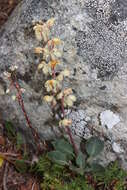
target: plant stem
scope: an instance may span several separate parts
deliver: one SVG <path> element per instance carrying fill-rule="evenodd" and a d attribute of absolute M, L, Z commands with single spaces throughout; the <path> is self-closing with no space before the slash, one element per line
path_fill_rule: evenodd
<path fill-rule="evenodd" d="M 62 109 L 63 119 L 65 116 L 64 103 L 64 95 L 61 100 L 61 111 Z"/>
<path fill-rule="evenodd" d="M 25 109 L 24 102 L 22 97 L 22 93 L 19 85 L 17 81 L 13 81 L 13 79 L 11 79 L 11 84 L 13 84 L 13 85 L 17 91 L 18 94 L 17 97 L 19 105 L 21 108 L 25 118 L 26 122 L 28 126 L 31 130 L 31 132 L 34 138 L 38 148 L 39 153 L 41 150 L 40 143 L 40 141 L 41 143 L 40 138 L 36 130 L 33 128 L 28 115 L 27 114 L 26 110 Z"/>
<path fill-rule="evenodd" d="M 55 70 L 53 67 L 52 72 L 52 77 L 55 78 L 56 77 Z"/>
<path fill-rule="evenodd" d="M 67 133 L 70 139 L 72 145 L 74 149 L 74 150 L 76 157 L 78 154 L 78 150 L 74 140 L 70 129 L 68 125 L 66 128 L 67 128 Z M 64 95 L 61 100 L 61 108 L 63 116 L 64 119 L 65 116 L 64 103 Z"/>
<path fill-rule="evenodd" d="M 24 102 L 22 98 L 21 91 L 18 83 L 16 82 L 15 81 L 14 85 L 17 90 L 18 94 L 18 99 L 19 105 L 20 105 L 22 110 L 27 123 L 32 132 L 33 137 L 34 135 L 35 140 L 39 141 L 38 140 L 39 137 L 38 134 L 34 128 L 32 126 L 29 118 L 26 111 L 24 106 Z"/>
<path fill-rule="evenodd" d="M 78 154 L 78 150 L 73 138 L 71 131 L 69 127 L 70 126 L 65 127 L 67 128 L 67 132 L 69 136 L 71 142 L 73 146 L 76 157 Z"/>

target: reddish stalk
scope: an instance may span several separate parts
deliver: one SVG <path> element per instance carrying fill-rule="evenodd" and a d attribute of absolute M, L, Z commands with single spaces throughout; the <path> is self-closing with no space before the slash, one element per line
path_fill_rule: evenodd
<path fill-rule="evenodd" d="M 70 139 L 72 145 L 74 149 L 75 155 L 78 155 L 78 150 L 75 143 L 70 129 L 68 125 L 67 128 L 67 133 Z M 61 108 L 63 116 L 64 119 L 65 116 L 64 103 L 64 95 L 61 100 Z M 56 77 L 55 73 L 55 69 L 53 67 L 52 72 L 52 77 L 55 78 Z"/>
<path fill-rule="evenodd" d="M 69 127 L 70 126 L 65 127 L 67 128 L 67 133 L 70 139 L 72 145 L 74 149 L 75 154 L 77 157 L 78 153 L 78 150 L 73 138 L 71 131 Z M 64 95 L 61 100 L 61 108 L 63 116 L 64 119 L 65 116 L 64 103 Z"/>
<path fill-rule="evenodd" d="M 63 116 L 64 117 L 65 117 L 64 104 L 64 95 L 61 100 L 61 108 Z"/>
<path fill-rule="evenodd" d="M 13 81 L 11 78 L 11 84 L 13 84 L 13 85 L 17 91 L 18 94 L 17 97 L 19 105 L 21 108 L 25 118 L 26 122 L 28 126 L 31 130 L 31 132 L 34 138 L 38 148 L 38 151 L 42 150 L 41 149 L 40 145 L 40 141 L 41 143 L 40 138 L 36 130 L 33 128 L 29 118 L 25 109 L 24 102 L 22 97 L 22 93 L 19 85 L 17 81 Z"/>
<path fill-rule="evenodd" d="M 73 146 L 76 157 L 78 154 L 78 150 L 73 138 L 71 131 L 69 127 L 70 126 L 65 127 L 67 128 L 67 132 L 69 136 L 71 142 Z"/>
<path fill-rule="evenodd" d="M 52 77 L 55 78 L 56 77 L 55 70 L 53 67 L 52 72 Z"/>
<path fill-rule="evenodd" d="M 22 98 L 20 87 L 18 83 L 16 82 L 15 81 L 14 85 L 17 90 L 18 94 L 18 101 L 20 106 L 21 106 L 24 116 L 29 127 L 30 128 L 35 139 L 36 140 L 38 141 L 39 136 L 35 129 L 32 127 L 31 123 L 26 111 L 24 106 L 24 102 Z"/>

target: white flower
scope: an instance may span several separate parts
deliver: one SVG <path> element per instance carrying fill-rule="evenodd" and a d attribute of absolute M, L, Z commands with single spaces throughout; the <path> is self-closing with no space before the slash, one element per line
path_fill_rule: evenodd
<path fill-rule="evenodd" d="M 53 38 L 52 40 L 55 45 L 57 45 L 61 44 L 61 40 L 58 38 Z"/>
<path fill-rule="evenodd" d="M 66 127 L 71 125 L 72 124 L 72 120 L 70 119 L 64 119 L 60 121 L 59 124 L 60 128 L 62 126 Z"/>
<path fill-rule="evenodd" d="M 64 77 L 66 77 L 70 75 L 70 71 L 66 69 L 64 71 L 60 72 L 60 74 L 55 78 L 59 81 L 63 81 Z"/>
<path fill-rule="evenodd" d="M 73 95 L 67 95 L 69 96 L 65 96 L 64 99 L 64 107 L 68 107 L 66 106 L 71 107 L 72 107 L 74 102 L 76 101 L 76 97 Z"/>
<path fill-rule="evenodd" d="M 69 95 L 73 93 L 71 88 L 68 88 L 63 91 L 64 95 L 65 96 Z"/>
<path fill-rule="evenodd" d="M 55 21 L 55 18 L 50 18 L 46 23 L 49 28 L 53 26 Z"/>
<path fill-rule="evenodd" d="M 63 92 L 60 92 L 57 96 L 58 101 L 60 98 L 61 100 L 63 96 Z"/>
<path fill-rule="evenodd" d="M 56 60 L 51 60 L 48 64 L 50 65 L 51 69 L 55 69 L 56 65 L 60 64 L 60 61 Z"/>
<path fill-rule="evenodd" d="M 56 80 L 54 79 L 50 80 L 48 80 L 45 84 L 45 85 L 47 92 L 51 92 L 51 91 L 56 93 L 61 87 L 60 83 Z"/>
<path fill-rule="evenodd" d="M 11 89 L 6 89 L 6 94 L 9 94 L 10 90 Z"/>
<path fill-rule="evenodd" d="M 37 26 L 33 26 L 35 27 L 33 28 L 35 32 L 36 39 L 39 41 L 41 41 L 43 38 L 42 34 L 43 30 L 43 25 L 39 24 L 35 25 Z"/>
<path fill-rule="evenodd" d="M 41 62 L 38 66 L 38 70 L 41 70 L 44 66 L 45 62 Z"/>
<path fill-rule="evenodd" d="M 73 93 L 71 88 L 68 88 L 58 94 L 57 96 L 57 100 L 59 100 L 63 98 L 64 102 L 63 100 L 64 107 L 68 107 L 66 106 L 71 107 L 72 107 L 75 101 L 76 101 L 76 97 L 71 93 Z"/>
<path fill-rule="evenodd" d="M 34 53 L 38 54 L 42 54 L 43 52 L 43 48 L 39 47 L 37 47 L 34 49 Z"/>
<path fill-rule="evenodd" d="M 15 101 L 16 100 L 16 96 L 14 95 L 12 95 L 12 100 Z"/>
<path fill-rule="evenodd" d="M 50 65 L 43 61 L 38 65 L 38 70 L 41 70 L 42 68 L 42 70 L 45 75 L 49 74 L 53 74 L 52 73 Z"/>
<path fill-rule="evenodd" d="M 64 78 L 62 74 L 60 74 L 55 78 L 59 81 L 63 81 L 63 77 Z"/>
<path fill-rule="evenodd" d="M 71 101 L 75 102 L 76 101 L 76 97 L 73 95 L 69 95 L 68 97 Z"/>
<path fill-rule="evenodd" d="M 44 99 L 43 97 L 44 101 L 46 101 L 47 103 L 51 103 L 53 107 L 57 104 L 56 99 L 52 96 L 46 95 L 45 97 L 44 95 Z"/>
<path fill-rule="evenodd" d="M 50 47 L 54 46 L 59 45 L 61 44 L 61 40 L 58 38 L 54 38 L 48 41 L 48 46 L 52 46 Z"/>
<path fill-rule="evenodd" d="M 6 71 L 2 74 L 4 74 L 5 78 L 10 78 L 11 77 L 11 73 L 10 73 Z"/>
<path fill-rule="evenodd" d="M 70 75 L 70 71 L 68 69 L 64 69 L 66 70 L 62 71 L 62 74 L 65 76 L 63 77 L 68 77 Z"/>
<path fill-rule="evenodd" d="M 46 62 L 50 57 L 50 53 L 49 49 L 45 47 L 44 49 L 43 47 L 43 58 Z"/>
<path fill-rule="evenodd" d="M 20 91 L 23 93 L 25 93 L 26 90 L 24 88 L 20 88 Z"/>
<path fill-rule="evenodd" d="M 54 57 L 56 59 L 57 58 L 61 58 L 61 56 L 62 56 L 60 51 L 56 48 L 55 47 L 52 51 L 51 57 L 52 57 L 54 61 Z"/>
<path fill-rule="evenodd" d="M 9 69 L 12 71 L 14 71 L 18 69 L 18 66 L 16 65 L 12 65 L 12 67 L 11 65 Z"/>
<path fill-rule="evenodd" d="M 45 95 L 43 99 L 45 99 L 43 100 L 49 103 L 52 102 L 54 97 L 52 96 L 46 95 L 46 97 Z"/>
<path fill-rule="evenodd" d="M 72 100 L 68 98 L 68 96 L 64 98 L 64 107 L 68 107 L 66 106 L 71 107 L 73 106 L 73 101 Z"/>

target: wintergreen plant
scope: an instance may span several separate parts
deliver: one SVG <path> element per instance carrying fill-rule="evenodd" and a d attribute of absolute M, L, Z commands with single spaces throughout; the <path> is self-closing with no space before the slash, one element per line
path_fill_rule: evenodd
<path fill-rule="evenodd" d="M 41 22 L 34 27 L 36 39 L 42 44 L 42 47 L 36 47 L 34 51 L 37 54 L 41 55 L 40 58 L 41 60 L 38 66 L 38 71 L 42 70 L 42 73 L 47 76 L 47 80 L 44 85 L 47 93 L 42 99 L 47 102 L 50 106 L 54 116 L 56 113 L 59 117 L 59 127 L 65 130 L 62 130 L 67 133 L 70 138 L 70 142 L 66 139 L 59 139 L 53 142 L 54 151 L 49 152 L 48 155 L 49 158 L 56 163 L 63 166 L 68 166 L 72 170 L 83 175 L 85 170 L 92 170 L 92 168 L 103 168 L 92 161 L 94 157 L 100 154 L 103 149 L 104 144 L 101 140 L 96 137 L 93 137 L 86 142 L 86 148 L 87 156 L 84 156 L 82 152 L 78 150 L 73 138 L 70 128 L 71 124 L 72 124 L 72 120 L 67 118 L 65 114 L 65 109 L 71 109 L 76 99 L 71 88 L 64 88 L 64 79 L 70 75 L 70 72 L 66 67 L 63 71 L 60 67 L 61 62 L 60 59 L 62 54 L 59 50 L 58 46 L 62 43 L 60 39 L 55 37 L 51 39 L 50 30 L 53 25 L 55 20 L 52 18 L 45 23 Z"/>
<path fill-rule="evenodd" d="M 42 73 L 47 76 L 47 80 L 44 85 L 47 92 L 47 96 L 46 94 L 43 98 L 44 102 L 45 101 L 49 104 L 54 115 L 57 113 L 59 116 L 59 127 L 63 127 L 69 136 L 74 149 L 75 154 L 78 154 L 78 151 L 69 127 L 71 126 L 72 122 L 72 120 L 67 118 L 65 115 L 65 108 L 71 108 L 76 100 L 76 98 L 73 94 L 73 92 L 71 88 L 64 88 L 63 85 L 64 79 L 70 75 L 69 69 L 65 68 L 65 69 L 61 71 L 61 69 L 57 66 L 63 63 L 60 60 L 62 53 L 59 49 L 58 46 L 63 42 L 58 38 L 51 38 L 50 31 L 50 30 L 53 25 L 55 20 L 52 18 L 47 21 L 47 22 L 38 24 L 34 27 L 36 39 L 42 44 L 42 47 L 36 47 L 34 51 L 35 53 L 40 55 L 41 53 L 41 60 L 39 65 L 38 66 L 38 71 L 42 70 Z"/>

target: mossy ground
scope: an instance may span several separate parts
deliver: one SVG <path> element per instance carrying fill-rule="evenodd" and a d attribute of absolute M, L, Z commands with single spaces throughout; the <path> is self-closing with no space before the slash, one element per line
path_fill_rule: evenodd
<path fill-rule="evenodd" d="M 35 190 L 94 190 L 127 190 L 126 178 L 127 174 L 123 169 L 119 167 L 119 165 L 117 161 L 107 166 L 103 172 L 90 173 L 86 173 L 82 176 L 74 172 L 70 171 L 68 167 L 58 165 L 53 163 L 47 158 L 46 153 L 42 153 L 38 154 L 38 155 L 31 151 L 30 147 L 23 142 L 22 136 L 19 132 L 15 131 L 12 124 L 9 122 L 5 124 L 7 125 L 1 124 L 0 131 L 0 154 L 4 161 L 3 165 L 0 169 L 0 187 L 2 190 L 5 185 L 9 190 L 13 189 L 14 190 L 31 190 L 32 187 Z M 49 150 L 53 147 L 49 146 Z M 7 167 L 7 162 L 9 164 Z"/>

